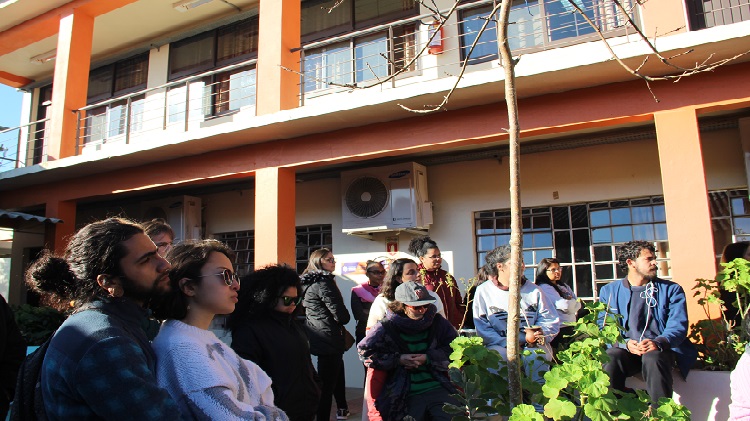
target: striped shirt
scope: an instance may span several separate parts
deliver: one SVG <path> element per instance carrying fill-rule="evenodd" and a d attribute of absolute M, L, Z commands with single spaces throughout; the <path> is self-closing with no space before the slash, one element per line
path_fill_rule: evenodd
<path fill-rule="evenodd" d="M 440 383 L 435 379 L 429 371 L 426 364 L 414 369 L 409 370 L 410 376 L 410 386 L 409 395 L 415 395 L 427 392 L 441 387 Z M 417 354 L 425 354 L 429 347 L 428 338 L 430 330 L 425 331 L 413 334 L 408 334 L 400 332 L 401 339 L 405 342 L 410 353 Z"/>

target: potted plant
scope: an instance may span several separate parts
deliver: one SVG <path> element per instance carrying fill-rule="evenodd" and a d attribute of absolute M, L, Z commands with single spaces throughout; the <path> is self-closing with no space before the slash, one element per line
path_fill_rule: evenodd
<path fill-rule="evenodd" d="M 699 360 L 700 368 L 711 370 L 733 370 L 742 354 L 748 341 L 748 334 L 747 325 L 750 308 L 750 262 L 742 258 L 738 258 L 728 263 L 722 263 L 723 268 L 714 279 L 697 279 L 694 288 L 694 297 L 699 297 L 698 301 L 704 311 L 707 318 L 691 325 L 691 333 L 689 337 L 699 350 Z"/>

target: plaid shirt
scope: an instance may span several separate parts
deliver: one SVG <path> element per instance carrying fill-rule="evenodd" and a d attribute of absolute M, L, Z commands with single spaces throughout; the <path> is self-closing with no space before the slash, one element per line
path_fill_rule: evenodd
<path fill-rule="evenodd" d="M 42 370 L 42 388 L 45 407 L 49 420 L 92 420 L 96 419 L 119 420 L 174 420 L 180 418 L 178 407 L 166 391 L 158 387 L 154 372 L 155 358 L 143 328 L 147 322 L 145 311 L 132 302 L 125 300 L 109 300 L 92 303 L 91 308 L 73 315 L 62 325 L 55 335 L 46 354 Z"/>

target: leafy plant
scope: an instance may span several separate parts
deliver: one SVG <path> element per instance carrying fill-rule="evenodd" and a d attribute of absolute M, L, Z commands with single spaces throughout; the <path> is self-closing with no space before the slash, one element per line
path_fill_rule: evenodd
<path fill-rule="evenodd" d="M 27 304 L 23 304 L 14 308 L 16 322 L 27 345 L 32 346 L 37 346 L 43 344 L 57 329 L 66 319 L 66 315 L 50 307 L 37 307 Z"/>
<path fill-rule="evenodd" d="M 542 387 L 525 377 L 522 384 L 530 403 L 544 408 L 544 417 L 554 420 L 581 420 L 585 417 L 593 421 L 616 420 L 667 421 L 690 420 L 690 410 L 670 399 L 661 398 L 657 408 L 651 409 L 649 395 L 641 390 L 635 394 L 613 391 L 610 387 L 610 379 L 602 367 L 610 360 L 606 353 L 607 346 L 622 342 L 618 316 L 610 313 L 605 305 L 599 302 L 585 305 L 589 313 L 574 323 L 576 339 L 569 348 L 558 353 L 557 360 L 544 375 L 545 383 Z M 458 337 L 451 345 L 454 351 L 451 355 L 451 379 L 462 391 L 455 396 L 461 406 L 447 405 L 443 408 L 454 416 L 454 421 L 487 419 L 491 415 L 510 415 L 509 421 L 544 420 L 542 414 L 538 413 L 534 405 L 525 404 L 519 405 L 510 410 L 507 388 L 507 369 L 496 351 L 485 348 L 480 337 Z M 604 327 L 599 326 L 599 314 L 606 314 Z"/>
<path fill-rule="evenodd" d="M 690 340 L 695 343 L 698 348 L 700 361 L 705 368 L 721 370 L 733 370 L 743 353 L 748 340 L 748 334 L 746 326 L 738 325 L 734 319 L 727 316 L 727 307 L 721 293 L 722 289 L 733 295 L 732 305 L 737 309 L 740 320 L 747 321 L 750 310 L 750 262 L 742 258 L 738 258 L 728 263 L 722 263 L 723 268 L 717 275 L 715 279 L 697 279 L 694 288 L 694 297 L 699 297 L 698 302 L 702 307 L 707 318 L 691 325 Z M 720 308 L 719 315 L 712 314 L 712 308 Z"/>

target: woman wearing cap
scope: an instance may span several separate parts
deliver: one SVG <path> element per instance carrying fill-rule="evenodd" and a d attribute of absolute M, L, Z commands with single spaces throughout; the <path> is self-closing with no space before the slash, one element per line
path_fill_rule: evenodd
<path fill-rule="evenodd" d="M 210 323 L 217 314 L 227 314 L 234 311 L 240 286 L 240 282 L 233 270 L 232 262 L 234 254 L 226 245 L 215 240 L 203 240 L 182 243 L 171 249 L 166 259 L 171 262 L 170 280 L 171 292 L 153 305 L 154 314 L 161 319 L 166 319 L 152 345 L 156 356 L 156 372 L 159 385 L 167 390 L 177 403 L 184 419 L 204 419 L 238 420 L 257 419 L 282 421 L 289 420 L 284 412 L 275 406 L 270 377 L 256 364 L 240 357 L 209 330 Z"/>
<path fill-rule="evenodd" d="M 320 395 L 320 389 L 310 355 L 309 343 L 303 327 L 294 315 L 295 311 L 302 300 L 300 279 L 295 270 L 285 265 L 269 265 L 246 275 L 242 280 L 243 287 L 239 295 L 239 302 L 229 320 L 229 326 L 232 331 L 232 347 L 241 357 L 255 362 L 271 377 L 275 404 L 285 411 L 291 421 L 310 421 L 315 417 Z"/>
<path fill-rule="evenodd" d="M 368 399 L 368 412 L 372 414 L 374 409 L 385 420 L 399 420 L 409 415 L 417 419 L 450 420 L 451 416 L 443 412 L 442 408 L 445 403 L 456 403 L 451 394 L 456 392 L 448 376 L 449 356 L 451 352 L 450 344 L 457 336 L 456 331 L 446 319 L 436 313 L 435 300 L 424 286 L 413 282 L 405 282 L 396 288 L 394 301 L 389 304 L 390 311 L 368 334 L 358 346 L 360 357 L 367 367 L 388 372 L 386 385 L 374 400 Z"/>

